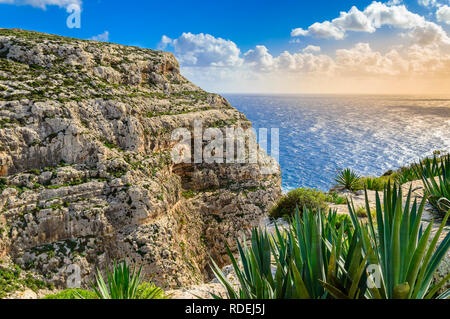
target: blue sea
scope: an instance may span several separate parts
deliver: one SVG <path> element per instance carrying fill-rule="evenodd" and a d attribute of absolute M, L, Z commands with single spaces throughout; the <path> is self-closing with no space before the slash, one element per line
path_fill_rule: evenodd
<path fill-rule="evenodd" d="M 230 103 L 247 116 L 255 128 L 279 128 L 280 136 L 280 153 L 279 160 L 282 171 L 282 186 L 284 191 L 300 187 L 313 187 L 326 191 L 331 187 L 337 171 L 348 167 L 353 169 L 362 175 L 378 176 L 390 169 L 395 169 L 432 154 L 434 150 L 450 150 L 450 96 L 357 96 L 323 95 L 246 95 L 224 94 Z"/>

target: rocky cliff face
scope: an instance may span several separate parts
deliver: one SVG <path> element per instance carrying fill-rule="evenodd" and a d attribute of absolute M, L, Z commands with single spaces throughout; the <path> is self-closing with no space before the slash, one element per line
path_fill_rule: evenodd
<path fill-rule="evenodd" d="M 170 134 L 175 128 L 192 127 L 193 121 L 201 119 L 204 127 L 250 127 L 251 123 L 222 97 L 205 92 L 181 76 L 176 59 L 169 53 L 105 43 L 72 39 L 27 31 L 0 29 L 0 257 L 10 259 L 23 268 L 43 275 L 54 284 L 62 287 L 78 265 L 83 283 L 90 281 L 96 267 L 102 269 L 113 260 L 126 259 L 129 263 L 142 265 L 146 277 L 165 287 L 202 283 L 208 276 L 209 254 L 222 265 L 227 263 L 225 244 L 234 245 L 235 238 L 255 225 L 280 194 L 280 171 L 264 175 L 263 166 L 274 162 L 259 148 L 259 162 L 254 164 L 174 164 L 171 154 L 174 144 Z"/>

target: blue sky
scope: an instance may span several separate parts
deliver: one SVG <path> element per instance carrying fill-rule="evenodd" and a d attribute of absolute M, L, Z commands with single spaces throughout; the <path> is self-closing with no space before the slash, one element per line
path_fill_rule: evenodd
<path fill-rule="evenodd" d="M 86 39 L 94 39 L 149 48 L 161 48 L 174 52 L 181 64 L 183 74 L 203 87 L 212 91 L 225 91 L 268 92 L 273 93 L 344 92 L 346 88 L 358 86 L 358 92 L 365 93 L 389 91 L 392 87 L 389 83 L 397 83 L 395 87 L 399 92 L 420 85 L 416 82 L 425 75 L 431 80 L 423 85 L 425 93 L 428 88 L 440 89 L 434 83 L 438 79 L 442 80 L 444 72 L 436 73 L 437 68 L 447 68 L 450 40 L 450 0 L 371 1 L 292 0 L 270 1 L 266 0 L 190 1 L 160 1 L 44 0 L 0 0 L 0 28 L 19 28 Z M 79 4 L 81 8 L 81 28 L 67 28 L 66 21 L 69 14 L 65 9 L 72 3 Z M 427 71 L 418 67 L 424 64 L 424 60 L 412 61 L 411 56 L 425 55 L 429 57 L 439 50 L 439 58 L 434 56 L 425 62 L 433 64 Z M 332 21 L 340 16 L 345 12 L 346 21 Z M 360 67 L 363 71 L 357 76 L 352 73 Z M 165 44 L 160 43 L 163 35 L 167 38 Z M 387 85 L 379 84 L 381 77 Z M 353 59 L 362 65 L 354 66 Z M 375 21 L 379 15 L 383 21 Z M 398 64 L 399 68 L 392 68 L 393 64 Z M 338 79 L 342 86 L 334 84 Z M 401 86 L 398 77 L 402 78 Z M 299 30 L 295 35 L 293 30 Z"/>
<path fill-rule="evenodd" d="M 81 38 L 89 38 L 109 30 L 109 41 L 124 44 L 139 44 L 148 48 L 156 48 L 163 34 L 177 38 L 182 32 L 205 33 L 232 40 L 237 43 L 245 50 L 260 44 L 269 45 L 275 50 L 289 49 L 290 30 L 301 25 L 306 26 L 318 21 L 327 19 L 336 15 L 342 10 L 348 10 L 356 3 L 362 7 L 369 5 L 371 1 L 290 0 L 272 1 L 265 0 L 185 1 L 176 0 L 166 1 L 154 1 L 130 0 L 125 2 L 117 0 L 85 0 L 82 4 L 82 27 L 78 29 L 70 29 L 66 27 L 67 12 L 57 6 L 48 5 L 46 10 L 27 5 L 0 4 L 0 26 L 7 28 L 19 28 Z"/>

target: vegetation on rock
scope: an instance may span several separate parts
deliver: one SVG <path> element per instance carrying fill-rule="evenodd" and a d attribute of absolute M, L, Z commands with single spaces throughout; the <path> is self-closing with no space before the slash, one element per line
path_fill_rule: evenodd
<path fill-rule="evenodd" d="M 428 199 L 431 205 L 438 211 L 444 215 L 450 208 L 450 155 L 440 158 L 434 157 L 434 159 L 423 161 L 413 166 L 417 177 L 421 179 L 429 196 Z"/>
<path fill-rule="evenodd" d="M 106 271 L 107 275 L 105 280 L 99 269 L 96 278 L 96 283 L 92 285 L 94 292 L 98 299 L 161 299 L 164 295 L 162 290 L 152 284 L 146 283 L 148 284 L 143 285 L 143 280 L 141 274 L 142 267 L 138 270 L 130 268 L 125 261 L 121 263 L 114 262 L 111 270 L 107 269 Z"/>
<path fill-rule="evenodd" d="M 303 188 L 299 188 L 289 192 L 285 195 L 281 197 L 278 201 L 271 209 L 269 214 L 271 218 L 289 217 L 293 216 L 297 206 L 299 210 L 301 214 L 306 206 L 314 212 L 326 210 L 328 206 L 327 203 L 327 199 L 330 199 L 324 193 L 320 191 L 315 189 Z"/>

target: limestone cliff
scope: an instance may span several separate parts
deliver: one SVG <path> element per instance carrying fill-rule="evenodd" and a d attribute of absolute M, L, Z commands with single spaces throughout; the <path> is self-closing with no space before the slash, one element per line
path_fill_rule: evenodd
<path fill-rule="evenodd" d="M 178 127 L 191 127 L 194 120 L 202 119 L 204 127 L 251 127 L 250 122 L 221 96 L 205 92 L 180 75 L 179 65 L 171 53 L 106 43 L 67 38 L 28 31 L 0 29 L 0 258 L 8 258 L 29 271 L 39 273 L 58 286 L 64 287 L 74 265 L 80 266 L 83 283 L 90 281 L 96 267 L 102 269 L 113 260 L 126 259 L 129 263 L 142 265 L 146 277 L 165 287 L 202 283 L 208 276 L 209 254 L 222 265 L 227 263 L 225 244 L 234 245 L 235 238 L 255 225 L 281 193 L 279 168 L 274 174 L 264 174 L 261 167 L 272 161 L 260 148 L 258 164 L 175 164 L 170 154 L 174 144 L 170 134 Z"/>

